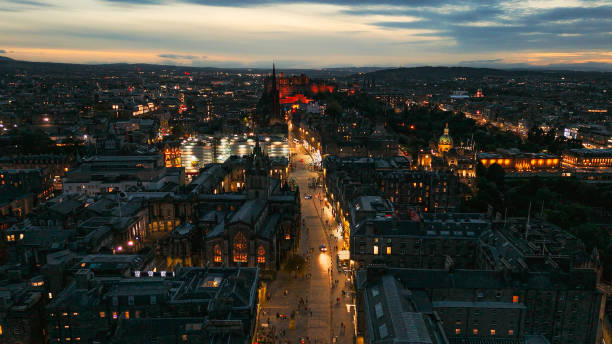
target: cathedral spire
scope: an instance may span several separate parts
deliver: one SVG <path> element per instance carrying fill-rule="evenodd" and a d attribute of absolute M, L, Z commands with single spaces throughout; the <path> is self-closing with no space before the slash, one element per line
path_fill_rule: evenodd
<path fill-rule="evenodd" d="M 281 115 L 280 106 L 280 102 L 279 98 L 280 98 L 278 86 L 278 82 L 276 76 L 275 63 L 273 62 L 272 76 L 271 80 L 272 86 L 272 115 L 271 113 L 269 124 L 273 124 L 280 120 L 280 113 Z"/>

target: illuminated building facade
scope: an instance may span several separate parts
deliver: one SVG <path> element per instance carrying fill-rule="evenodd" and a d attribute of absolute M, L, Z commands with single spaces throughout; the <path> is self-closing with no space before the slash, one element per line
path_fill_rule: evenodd
<path fill-rule="evenodd" d="M 448 152 L 449 150 L 453 148 L 453 140 L 449 133 L 448 123 L 446 123 L 446 127 L 445 127 L 443 135 L 439 138 L 437 149 L 438 149 L 438 154 L 441 156 Z"/>
<path fill-rule="evenodd" d="M 520 172 L 545 171 L 556 171 L 560 169 L 561 165 L 561 161 L 560 157 L 544 153 L 525 153 L 510 151 L 502 151 L 494 153 L 478 153 L 478 160 L 483 166 L 488 167 L 494 164 L 499 164 L 505 171 Z"/>
<path fill-rule="evenodd" d="M 572 149 L 563 153 L 562 159 L 564 168 L 587 169 L 593 169 L 612 168 L 612 149 Z"/>
<path fill-rule="evenodd" d="M 186 174 L 193 175 L 197 174 L 199 170 L 209 163 L 222 163 L 232 156 L 242 157 L 251 154 L 255 146 L 256 137 L 244 135 L 233 135 L 234 136 L 211 137 L 213 136 L 191 138 L 183 142 L 180 147 L 183 166 Z M 273 159 L 282 158 L 289 159 L 289 143 L 287 139 L 279 136 L 269 136 L 260 138 L 260 144 L 263 150 L 269 158 Z"/>
<path fill-rule="evenodd" d="M 261 110 L 263 117 L 259 122 L 260 127 L 271 126 L 284 123 L 285 119 L 282 111 L 293 109 L 293 105 L 308 104 L 312 102 L 312 95 L 320 93 L 330 93 L 335 91 L 336 86 L 325 81 L 313 81 L 303 74 L 298 76 L 285 76 L 281 72 L 277 77 L 275 66 L 273 63 L 272 74 L 264 80 L 264 93 L 260 102 Z"/>
<path fill-rule="evenodd" d="M 164 157 L 165 167 L 182 167 L 181 158 L 181 151 L 179 143 L 166 143 L 164 149 Z"/>

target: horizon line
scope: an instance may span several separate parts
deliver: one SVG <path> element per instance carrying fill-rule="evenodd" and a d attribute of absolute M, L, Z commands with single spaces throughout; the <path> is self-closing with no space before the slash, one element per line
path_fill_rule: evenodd
<path fill-rule="evenodd" d="M 462 68 L 485 69 L 516 71 L 560 71 L 612 73 L 612 63 L 586 61 L 588 62 L 558 64 L 558 67 L 554 64 L 542 65 L 530 65 L 523 63 L 496 63 L 492 65 L 474 63 L 469 62 L 465 64 L 445 65 L 411 64 L 401 65 L 371 65 L 353 66 L 349 65 L 343 66 L 313 67 L 292 67 L 282 68 L 285 70 L 319 70 L 364 69 L 370 68 L 383 70 L 388 69 L 415 68 Z M 11 61 L 25 63 L 41 63 L 83 66 L 138 65 L 199 69 L 223 69 L 246 70 L 271 70 L 273 67 L 235 66 L 195 66 L 175 64 L 162 64 L 142 62 L 105 62 L 95 63 L 73 62 L 41 61 L 23 60 L 15 59 L 0 53 L 0 58 L 4 58 L 5 61 Z M 603 65 L 608 68 L 574 69 L 570 67 L 585 67 L 593 64 Z M 272 62 L 276 63 L 276 59 Z"/>

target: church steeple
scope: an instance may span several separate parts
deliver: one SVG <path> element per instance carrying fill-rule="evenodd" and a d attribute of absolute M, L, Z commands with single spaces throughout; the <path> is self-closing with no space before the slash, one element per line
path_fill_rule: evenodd
<path fill-rule="evenodd" d="M 278 83 L 276 78 L 275 63 L 273 62 L 272 76 L 271 80 L 272 84 L 272 113 L 270 117 L 270 124 L 276 123 L 276 122 L 280 121 L 280 97 L 278 87 Z"/>
<path fill-rule="evenodd" d="M 268 172 L 269 168 L 268 159 L 264 152 L 262 151 L 259 140 L 259 136 L 256 136 L 255 146 L 253 152 L 249 158 L 246 173 L 246 191 L 249 199 L 265 199 L 268 197 L 269 189 L 269 181 Z"/>

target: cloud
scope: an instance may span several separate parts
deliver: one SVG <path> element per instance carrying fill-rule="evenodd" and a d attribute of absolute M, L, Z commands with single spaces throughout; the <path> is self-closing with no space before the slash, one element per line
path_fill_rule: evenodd
<path fill-rule="evenodd" d="M 500 63 L 504 60 L 501 59 L 488 59 L 484 60 L 477 60 L 463 61 L 459 62 L 459 65 L 464 65 L 481 64 Z"/>
<path fill-rule="evenodd" d="M 492 52 L 502 50 L 565 49 L 596 49 L 609 50 L 612 45 L 612 37 L 606 33 L 612 25 L 612 5 L 598 6 L 542 8 L 531 8 L 521 10 L 508 1 L 471 3 L 466 7 L 450 11 L 432 7 L 408 8 L 402 11 L 394 10 L 383 10 L 386 15 L 396 15 L 409 14 L 420 17 L 420 21 L 409 20 L 377 21 L 369 23 L 375 27 L 386 30 L 432 29 L 437 31 L 438 35 L 450 37 L 457 43 L 454 49 L 460 51 Z M 347 11 L 364 16 L 368 14 L 368 8 Z M 374 9 L 372 13 L 380 14 L 380 10 Z"/>
<path fill-rule="evenodd" d="M 484 64 L 525 63 L 542 65 L 576 62 L 606 62 L 612 59 L 612 3 L 608 0 L 539 0 L 535 1 L 501 0 L 466 0 L 459 2 L 451 0 L 123 0 L 0 0 L 0 45 L 9 50 L 19 47 L 19 57 L 24 57 L 23 48 L 78 50 L 87 51 L 87 60 L 104 60 L 104 48 L 110 53 L 123 52 L 133 61 L 164 62 L 183 65 L 214 64 L 239 65 L 268 64 L 273 58 L 285 58 L 296 66 L 451 64 Z M 594 53 L 588 56 L 570 57 L 548 56 L 530 57 L 530 53 L 589 51 Z M 113 61 L 120 58 L 108 53 Z M 71 55 L 65 60 L 78 58 Z"/>
<path fill-rule="evenodd" d="M 162 4 L 164 0 L 104 0 L 105 2 L 117 4 L 134 5 L 149 5 Z"/>
<path fill-rule="evenodd" d="M 3 49 L 0 49 L 0 53 L 5 54 L 7 53 L 7 51 Z"/>
<path fill-rule="evenodd" d="M 17 4 L 35 7 L 48 7 L 52 6 L 51 4 L 37 1 L 31 0 L 12 0 L 9 2 L 13 4 Z"/>
<path fill-rule="evenodd" d="M 172 59 L 183 59 L 190 60 L 205 59 L 208 57 L 204 56 L 185 55 L 177 54 L 160 54 L 157 56 L 161 58 Z"/>
<path fill-rule="evenodd" d="M 0 12 L 21 12 L 25 11 L 40 8 L 38 9 L 51 8 L 55 6 L 51 3 L 44 2 L 32 0 L 0 0 Z"/>

